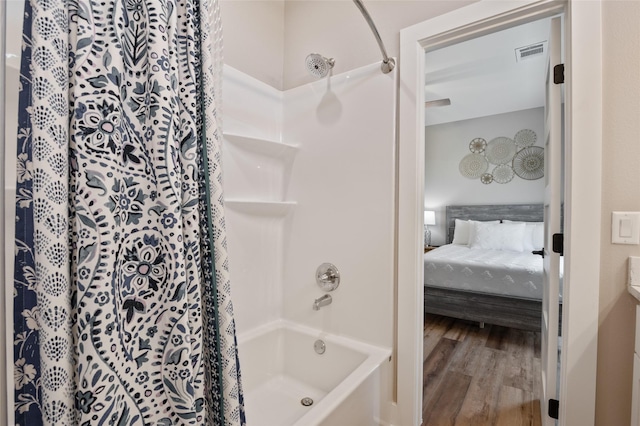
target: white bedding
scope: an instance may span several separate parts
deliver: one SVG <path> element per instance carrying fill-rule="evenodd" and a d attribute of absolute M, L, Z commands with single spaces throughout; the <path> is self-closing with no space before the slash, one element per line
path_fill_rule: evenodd
<path fill-rule="evenodd" d="M 531 299 L 542 299 L 543 261 L 542 256 L 530 254 L 532 252 L 519 252 L 500 250 L 470 248 L 466 246 L 449 244 L 427 252 L 424 256 L 424 275 L 425 285 L 458 289 L 501 295 L 506 295 Z"/>

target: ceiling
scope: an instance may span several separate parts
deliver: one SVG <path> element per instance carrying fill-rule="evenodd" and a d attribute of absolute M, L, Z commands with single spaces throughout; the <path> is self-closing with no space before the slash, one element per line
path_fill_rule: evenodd
<path fill-rule="evenodd" d="M 545 67 L 547 55 L 546 42 L 544 53 L 517 62 L 516 49 L 546 41 L 548 37 L 550 18 L 501 31 L 426 53 L 425 58 L 426 71 L 425 100 L 430 101 L 446 98 L 451 99 L 451 105 L 425 108 L 425 124 L 430 125 L 446 123 L 544 106 Z"/>

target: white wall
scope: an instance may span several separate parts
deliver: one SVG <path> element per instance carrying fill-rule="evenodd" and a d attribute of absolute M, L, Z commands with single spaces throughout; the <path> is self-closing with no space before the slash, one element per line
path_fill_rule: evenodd
<path fill-rule="evenodd" d="M 285 0 L 219 0 L 223 28 L 224 46 L 223 58 L 225 63 L 277 89 L 283 88 L 284 38 L 284 16 Z"/>
<path fill-rule="evenodd" d="M 277 89 L 289 89 L 315 80 L 305 71 L 305 58 L 310 53 L 320 53 L 336 59 L 334 75 L 376 62 L 380 62 L 381 56 L 378 46 L 365 20 L 351 0 L 220 0 L 221 12 L 224 31 L 224 53 L 225 63 Z M 401 0 L 363 0 L 377 27 L 390 57 L 399 55 L 399 29 L 447 12 L 473 2 L 473 0 L 437 0 L 423 1 Z"/>
<path fill-rule="evenodd" d="M 375 62 L 380 63 L 382 57 L 376 41 L 366 21 L 351 0 L 324 0 L 306 1 L 287 0 L 285 8 L 285 37 L 284 88 L 288 89 L 313 81 L 304 68 L 304 60 L 309 53 L 319 53 L 336 59 L 335 74 L 340 73 Z M 397 57 L 399 52 L 399 31 L 403 28 L 474 2 L 469 0 L 432 0 L 428 1 L 396 0 L 362 0 L 365 6 L 374 21 L 389 56 Z"/>
<path fill-rule="evenodd" d="M 392 347 L 393 315 L 393 190 L 395 74 L 382 74 L 377 63 L 285 92 L 284 105 L 284 138 L 301 146 L 293 166 L 287 197 L 298 202 L 295 212 L 289 220 L 285 235 L 285 285 L 284 314 L 286 318 L 334 333 L 350 336 L 366 342 L 388 347 Z M 311 310 L 313 301 L 325 293 L 315 283 L 315 269 L 324 262 L 331 262 L 340 269 L 342 280 L 339 288 L 332 293 L 334 303 L 318 311 Z"/>
<path fill-rule="evenodd" d="M 640 47 L 640 1 L 603 1 L 603 96 L 602 215 L 601 234 L 602 238 L 601 257 L 600 315 L 598 341 L 598 356 L 596 426 L 627 425 L 630 421 L 635 312 L 636 300 L 627 292 L 627 260 L 629 256 L 640 256 L 640 246 L 611 244 L 611 211 L 640 211 L 640 169 L 638 165 L 640 158 Z"/>
<path fill-rule="evenodd" d="M 544 114 L 543 108 L 536 108 L 521 111 L 450 123 L 425 127 L 425 209 L 436 211 L 436 226 L 430 226 L 433 245 L 443 245 L 446 239 L 445 206 L 457 204 L 485 204 L 532 203 L 543 202 L 544 179 L 528 181 L 515 176 L 512 181 L 506 184 L 482 184 L 479 179 L 470 179 L 462 176 L 459 170 L 459 164 L 462 158 L 470 153 L 469 142 L 476 137 L 484 138 L 487 142 L 496 137 L 504 136 L 513 138 L 518 131 L 524 129 L 532 129 L 538 136 L 535 146 L 543 146 Z"/>

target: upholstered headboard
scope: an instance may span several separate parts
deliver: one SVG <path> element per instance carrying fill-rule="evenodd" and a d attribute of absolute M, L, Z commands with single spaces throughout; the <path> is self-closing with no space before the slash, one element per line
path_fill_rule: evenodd
<path fill-rule="evenodd" d="M 515 204 L 493 205 L 458 205 L 446 206 L 447 243 L 451 243 L 453 239 L 455 226 L 455 219 L 466 220 L 491 221 L 492 220 L 508 220 L 530 222 L 543 222 L 543 204 Z"/>

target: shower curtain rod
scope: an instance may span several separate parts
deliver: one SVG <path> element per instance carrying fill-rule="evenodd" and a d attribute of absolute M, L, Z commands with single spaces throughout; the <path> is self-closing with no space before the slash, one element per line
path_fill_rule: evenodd
<path fill-rule="evenodd" d="M 353 1 L 360 11 L 364 17 L 372 31 L 376 39 L 382 54 L 383 60 L 381 65 L 381 69 L 384 74 L 388 73 L 395 68 L 395 59 L 388 57 L 386 50 L 382 41 L 379 33 L 372 19 L 364 5 L 361 0 L 353 0 Z"/>

